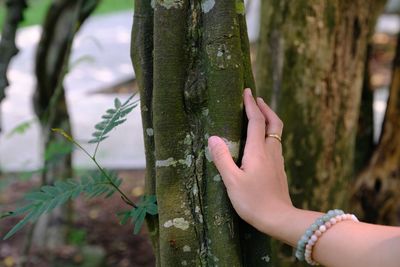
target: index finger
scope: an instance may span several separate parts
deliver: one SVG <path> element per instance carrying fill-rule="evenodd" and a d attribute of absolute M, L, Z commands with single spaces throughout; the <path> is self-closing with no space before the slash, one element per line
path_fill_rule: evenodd
<path fill-rule="evenodd" d="M 247 118 L 248 116 L 248 124 L 246 144 L 245 149 L 245 153 L 250 150 L 251 151 L 258 149 L 264 145 L 265 135 L 265 121 L 264 117 L 254 99 L 251 93 L 251 89 L 246 88 L 244 94 L 244 102 Z"/>

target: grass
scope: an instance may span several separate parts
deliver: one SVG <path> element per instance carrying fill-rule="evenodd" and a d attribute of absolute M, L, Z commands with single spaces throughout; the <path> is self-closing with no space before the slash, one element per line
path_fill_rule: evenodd
<path fill-rule="evenodd" d="M 47 10 L 50 4 L 53 0 L 31 0 L 27 2 L 30 4 L 28 8 L 25 12 L 25 20 L 21 24 L 22 27 L 39 24 L 41 24 L 43 20 Z M 133 0 L 102 0 L 100 4 L 95 11 L 95 14 L 105 14 L 125 10 L 133 10 Z M 4 1 L 0 1 L 0 31 L 1 31 L 5 16 L 5 12 Z"/>

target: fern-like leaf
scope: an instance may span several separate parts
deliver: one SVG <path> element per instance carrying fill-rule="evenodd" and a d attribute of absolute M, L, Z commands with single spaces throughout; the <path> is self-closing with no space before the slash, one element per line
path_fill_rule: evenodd
<path fill-rule="evenodd" d="M 87 177 L 82 177 L 82 182 L 84 186 L 84 191 L 88 198 L 92 198 L 97 197 L 103 195 L 107 198 L 112 196 L 115 192 L 117 187 L 121 186 L 122 180 L 118 178 L 114 172 L 107 172 L 108 178 L 100 172 L 95 172 L 90 175 L 90 179 L 87 179 Z"/>
<path fill-rule="evenodd" d="M 13 212 L 12 216 L 16 216 L 24 213 L 28 214 L 7 233 L 3 240 L 5 240 L 9 238 L 13 235 L 29 222 L 32 222 L 38 219 L 38 217 L 42 215 L 47 212 L 49 212 L 58 206 L 64 204 L 67 200 L 72 199 L 77 196 L 81 192 L 82 188 L 81 184 L 74 180 L 69 180 L 65 181 L 60 181 L 56 182 L 53 186 L 44 186 L 38 191 L 28 193 L 25 197 L 30 203 L 26 206 L 19 209 Z"/>
<path fill-rule="evenodd" d="M 92 133 L 93 139 L 90 140 L 89 143 L 95 143 L 99 144 L 102 141 L 108 138 L 108 133 L 116 127 L 126 121 L 126 117 L 137 105 L 139 100 L 132 102 L 131 101 L 135 95 L 131 95 L 123 104 L 117 97 L 114 101 L 114 108 L 107 109 L 105 114 L 102 117 L 102 121 L 95 125 L 95 131 Z"/>
<path fill-rule="evenodd" d="M 117 216 L 121 217 L 120 218 L 120 224 L 126 224 L 129 220 L 130 219 L 134 225 L 134 234 L 138 234 L 140 231 L 144 222 L 144 220 L 146 216 L 146 214 L 153 215 L 159 214 L 158 213 L 158 211 L 156 201 L 156 196 L 152 195 L 146 196 L 146 195 L 142 197 L 140 201 L 137 205 L 137 207 L 130 210 L 117 213 Z"/>
<path fill-rule="evenodd" d="M 28 205 L 11 212 L 9 216 L 16 216 L 26 214 L 24 218 L 20 221 L 5 235 L 4 240 L 5 240 L 11 237 L 28 223 L 36 221 L 40 216 L 51 211 L 57 207 L 65 203 L 69 200 L 74 200 L 82 193 L 86 195 L 90 198 L 97 197 L 103 195 L 106 197 L 110 197 L 121 184 L 122 180 L 112 173 L 108 173 L 108 178 L 103 175 L 95 174 L 81 177 L 81 180 L 74 180 L 72 179 L 64 181 L 56 181 L 54 185 L 47 185 L 43 186 L 37 191 L 31 192 L 26 194 L 25 198 L 29 203 Z"/>

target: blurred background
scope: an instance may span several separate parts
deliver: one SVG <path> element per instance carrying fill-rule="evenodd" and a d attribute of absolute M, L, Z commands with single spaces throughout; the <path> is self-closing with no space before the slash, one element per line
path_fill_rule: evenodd
<path fill-rule="evenodd" d="M 116 96 L 123 101 L 137 91 L 130 55 L 130 42 L 133 17 L 133 0 L 76 1 L 48 0 L 9 1 L 0 0 L 0 25 L 2 36 L 10 36 L 13 30 L 11 21 L 18 21 L 18 14 L 23 13 L 23 18 L 16 26 L 16 45 L 19 50 L 6 68 L 6 48 L 0 46 L 0 75 L 7 71 L 8 85 L 1 76 L 0 90 L 6 93 L 1 101 L 0 166 L 0 213 L 13 210 L 20 205 L 23 195 L 44 183 L 53 183 L 55 177 L 71 173 L 78 176 L 96 169 L 92 161 L 81 151 L 76 149 L 64 140 L 45 133 L 48 128 L 60 127 L 71 133 L 86 150 L 93 152 L 95 146 L 88 144 L 95 125 L 107 109 L 113 107 Z M 154 259 L 145 228 L 139 235 L 133 235 L 131 225 L 120 226 L 115 211 L 124 210 L 124 203 L 116 195 L 108 199 L 97 198 L 92 200 L 81 197 L 71 205 L 33 227 L 26 227 L 10 239 L 0 242 L 0 266 L 10 267 L 15 266 L 154 266 Z M 101 166 L 116 171 L 123 180 L 122 189 L 135 199 L 143 194 L 145 161 L 140 111 L 137 107 L 127 116 L 128 122 L 118 127 L 100 146 L 97 159 Z M 370 54 L 370 83 L 373 91 L 374 141 L 378 141 L 387 101 L 397 37 L 400 27 L 400 0 L 390 0 L 378 21 L 372 39 Z M 260 26 L 260 1 L 246 1 L 249 38 L 251 42 L 252 62 L 256 65 L 256 47 Z M 0 221 L 0 236 L 4 236 L 19 220 L 18 216 Z M 50 228 L 55 228 L 49 233 L 59 232 L 60 226 L 66 238 L 43 232 Z M 82 5 L 78 15 L 73 12 L 78 5 Z M 49 34 L 58 36 L 49 42 Z M 57 96 L 57 88 L 64 92 Z"/>

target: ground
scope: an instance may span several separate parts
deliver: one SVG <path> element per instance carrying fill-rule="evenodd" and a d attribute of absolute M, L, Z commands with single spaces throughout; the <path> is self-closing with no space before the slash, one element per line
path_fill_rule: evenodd
<path fill-rule="evenodd" d="M 133 235 L 133 227 L 129 224 L 121 226 L 115 213 L 128 207 L 115 195 L 108 199 L 101 198 L 90 200 L 79 198 L 75 203 L 75 217 L 69 242 L 76 243 L 61 247 L 54 251 L 42 251 L 32 248 L 29 259 L 29 263 L 26 267 L 82 266 L 82 246 L 90 245 L 94 248 L 99 248 L 105 251 L 106 255 L 105 266 L 126 267 L 142 266 L 147 267 L 154 266 L 154 258 L 149 240 L 144 227 L 139 235 Z M 28 181 L 16 179 L 0 192 L 0 211 L 11 210 L 16 207 L 16 202 L 21 199 L 24 193 L 38 186 L 40 179 L 36 176 Z M 28 226 L 9 240 L 0 242 L 0 267 L 7 267 L 18 266 L 17 264 L 22 258 Z M 120 171 L 119 175 L 123 180 L 122 188 L 124 192 L 128 192 L 133 199 L 137 199 L 139 195 L 143 194 L 144 170 Z M 19 218 L 13 218 L 0 221 L 0 237 L 4 235 L 10 228 L 18 222 Z M 49 264 L 51 254 L 55 257 L 57 264 Z M 0 179 L 15 178 L 10 175 Z"/>

